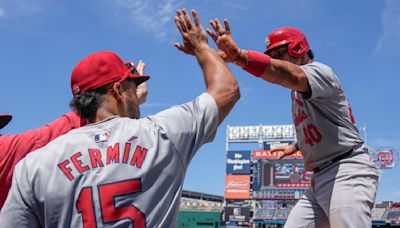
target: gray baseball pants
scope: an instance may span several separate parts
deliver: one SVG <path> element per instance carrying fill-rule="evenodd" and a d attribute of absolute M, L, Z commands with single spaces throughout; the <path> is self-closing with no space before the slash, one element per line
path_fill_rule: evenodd
<path fill-rule="evenodd" d="M 285 228 L 344 228 L 366 228 L 372 226 L 371 212 L 374 204 L 379 176 L 377 170 L 369 159 L 368 153 L 361 153 L 341 160 L 327 167 L 321 171 L 313 175 L 312 182 L 312 186 L 300 199 L 290 213 L 286 223 Z"/>

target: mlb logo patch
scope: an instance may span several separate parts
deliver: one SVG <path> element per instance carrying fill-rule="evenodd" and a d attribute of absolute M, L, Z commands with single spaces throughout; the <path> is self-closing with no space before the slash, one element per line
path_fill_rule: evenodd
<path fill-rule="evenodd" d="M 95 141 L 96 143 L 100 142 L 104 142 L 108 140 L 109 133 L 107 132 L 101 132 L 103 133 L 99 133 L 94 136 Z"/>

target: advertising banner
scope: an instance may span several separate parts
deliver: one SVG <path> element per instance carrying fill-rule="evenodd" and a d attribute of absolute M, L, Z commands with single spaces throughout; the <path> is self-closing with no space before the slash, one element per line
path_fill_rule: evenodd
<path fill-rule="evenodd" d="M 249 199 L 250 197 L 250 175 L 228 175 L 226 176 L 225 189 L 225 198 L 228 199 Z"/>
<path fill-rule="evenodd" d="M 250 208 L 248 207 L 225 207 L 225 221 L 242 222 L 249 222 L 250 218 Z"/>
<path fill-rule="evenodd" d="M 251 167 L 250 163 L 251 155 L 251 151 L 228 151 L 227 156 L 226 174 L 250 174 L 251 170 L 250 167 Z"/>
<path fill-rule="evenodd" d="M 284 152 L 280 151 L 272 153 L 271 152 L 270 150 L 254 150 L 252 154 L 253 159 L 279 159 L 279 158 L 283 153 Z M 303 159 L 303 157 L 301 151 L 297 151 L 292 155 L 287 156 L 284 158 L 295 159 Z"/>

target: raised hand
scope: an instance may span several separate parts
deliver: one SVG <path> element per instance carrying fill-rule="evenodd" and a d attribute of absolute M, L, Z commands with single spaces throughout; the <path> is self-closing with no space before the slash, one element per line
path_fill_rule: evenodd
<path fill-rule="evenodd" d="M 136 93 L 137 96 L 139 101 L 139 104 L 143 104 L 146 100 L 147 98 L 148 90 L 146 82 L 142 82 L 141 84 L 137 86 Z M 143 75 L 146 64 L 141 60 L 140 60 L 137 66 L 132 62 L 129 63 L 130 69 L 137 72 L 139 75 Z"/>
<path fill-rule="evenodd" d="M 185 53 L 194 55 L 196 51 L 202 48 L 207 47 L 208 49 L 208 41 L 207 36 L 200 23 L 197 12 L 194 10 L 192 10 L 192 13 L 195 23 L 192 22 L 190 17 L 185 9 L 181 10 L 177 9 L 177 16 L 175 16 L 175 21 L 176 25 L 182 36 L 183 40 L 183 44 L 177 43 L 174 44 L 177 49 Z"/>
<path fill-rule="evenodd" d="M 287 145 L 280 147 L 276 148 L 270 151 L 272 153 L 278 152 L 280 151 L 284 152 L 279 156 L 279 159 L 281 159 L 285 157 L 293 154 L 297 151 L 294 145 L 292 144 L 288 145 Z"/>
<path fill-rule="evenodd" d="M 241 53 L 241 51 L 237 45 L 234 41 L 231 32 L 229 22 L 227 19 L 224 19 L 225 29 L 223 28 L 221 23 L 220 22 L 217 18 L 213 20 L 210 20 L 210 24 L 213 28 L 215 32 L 213 32 L 209 29 L 207 29 L 207 32 L 210 36 L 216 43 L 219 49 L 218 53 L 222 59 L 223 58 L 225 62 L 234 62 Z"/>
<path fill-rule="evenodd" d="M 146 64 L 141 60 L 140 60 L 136 69 L 140 75 L 143 75 Z"/>

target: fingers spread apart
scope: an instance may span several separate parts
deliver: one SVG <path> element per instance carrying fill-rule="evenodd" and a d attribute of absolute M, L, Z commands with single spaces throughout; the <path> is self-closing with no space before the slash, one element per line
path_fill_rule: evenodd
<path fill-rule="evenodd" d="M 211 35 L 211 30 L 209 30 L 207 31 L 210 36 L 214 38 L 213 39 L 216 37 L 225 35 L 226 34 L 230 35 L 231 32 L 230 29 L 229 21 L 226 19 L 224 19 L 225 30 L 223 27 L 221 23 L 218 18 L 213 19 L 215 20 L 210 20 L 210 24 L 214 30 L 216 32 Z"/>
<path fill-rule="evenodd" d="M 196 11 L 192 10 L 191 12 L 193 17 L 193 21 L 186 9 L 179 9 L 175 12 L 178 14 L 174 17 L 175 23 L 183 39 L 183 43 L 175 43 L 174 45 L 177 49 L 186 53 L 187 54 L 193 54 L 196 49 L 204 44 L 208 45 L 207 36 L 202 27 L 200 23 L 199 17 Z"/>
<path fill-rule="evenodd" d="M 192 14 L 194 19 L 194 25 L 186 9 L 179 10 L 179 9 L 175 12 L 177 12 L 177 16 L 175 16 L 175 22 L 178 28 L 181 33 L 188 32 L 194 28 L 201 29 L 202 29 L 198 15 L 196 11 L 194 10 L 192 10 Z"/>

